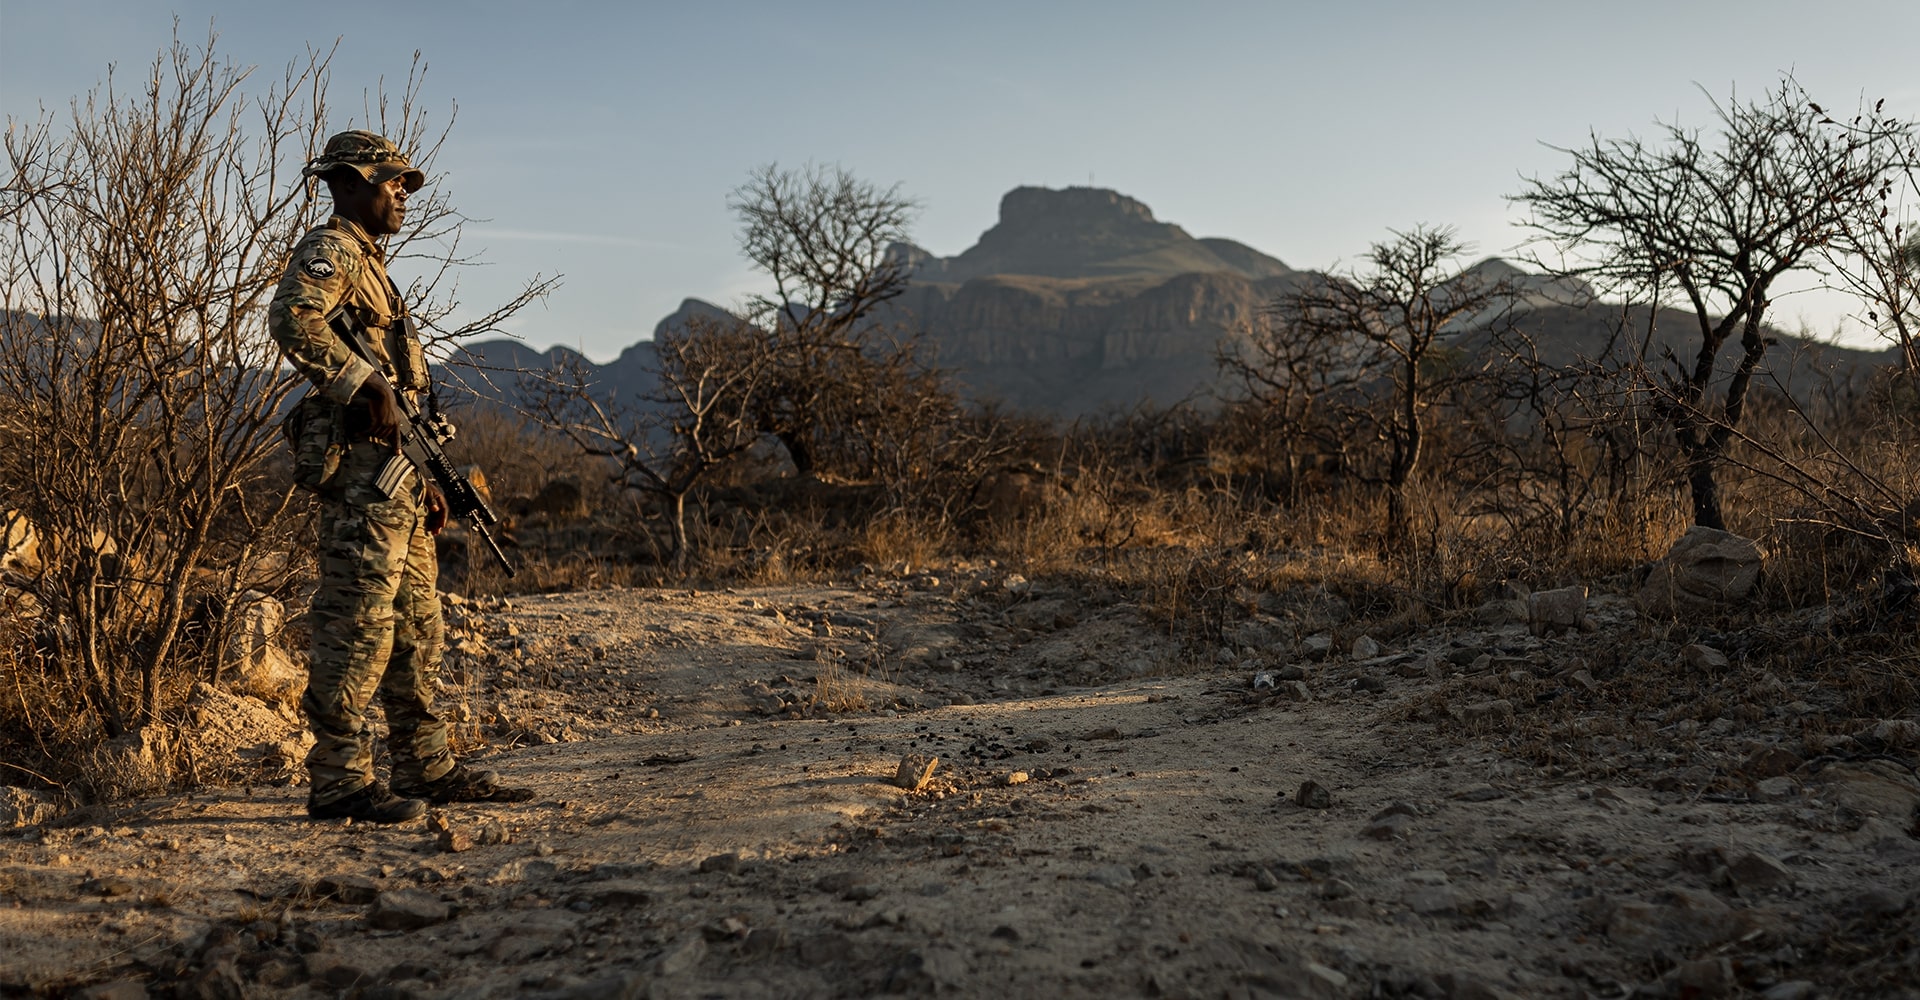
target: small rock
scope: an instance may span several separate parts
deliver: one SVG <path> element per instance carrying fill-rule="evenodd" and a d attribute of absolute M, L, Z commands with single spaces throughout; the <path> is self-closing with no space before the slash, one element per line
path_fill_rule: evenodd
<path fill-rule="evenodd" d="M 1469 802 L 1478 802 L 1489 801 L 1505 797 L 1505 791 L 1491 784 L 1481 783 L 1464 788 L 1454 793 L 1451 797 L 1457 800 Z"/>
<path fill-rule="evenodd" d="M 1402 662 L 1394 670 L 1399 676 L 1407 678 L 1428 678 L 1441 676 L 1442 670 L 1439 659 L 1431 655 L 1427 655 Z"/>
<path fill-rule="evenodd" d="M 1738 857 L 1728 865 L 1728 873 L 1736 886 L 1743 890 L 1760 890 L 1777 888 L 1792 885 L 1797 879 L 1792 870 L 1779 860 L 1760 852 L 1748 852 Z"/>
<path fill-rule="evenodd" d="M 1905 912 L 1911 902 L 1898 891 L 1882 886 L 1876 886 L 1862 891 L 1848 903 L 1846 908 L 1854 912 L 1872 916 L 1893 916 Z"/>
<path fill-rule="evenodd" d="M 377 982 L 380 978 L 377 971 L 362 966 L 349 957 L 327 950 L 321 950 L 304 955 L 305 972 L 310 980 L 335 990 L 348 990 L 358 986 Z"/>
<path fill-rule="evenodd" d="M 1330 996 L 1346 996 L 1349 989 L 1349 978 L 1339 971 L 1312 961 L 1305 961 L 1302 967 L 1303 976 L 1311 995 Z"/>
<path fill-rule="evenodd" d="M 1578 628 L 1584 616 L 1587 599 L 1587 588 L 1582 585 L 1551 590 L 1535 591 L 1526 599 L 1528 624 L 1533 635 L 1542 636 L 1561 634 Z"/>
<path fill-rule="evenodd" d="M 382 892 L 375 898 L 367 916 L 368 923 L 379 929 L 398 930 L 413 930 L 445 922 L 450 916 L 450 907 L 436 897 L 419 890 L 401 889 Z"/>
<path fill-rule="evenodd" d="M 125 879 L 113 876 L 105 876 L 86 880 L 80 887 L 80 892 L 87 895 L 95 895 L 105 897 L 116 897 L 131 894 L 135 888 L 131 882 Z"/>
<path fill-rule="evenodd" d="M 1096 867 L 1086 875 L 1087 879 L 1101 885 L 1115 889 L 1133 888 L 1137 883 L 1133 870 L 1123 865 L 1113 864 Z"/>
<path fill-rule="evenodd" d="M 867 882 L 866 876 L 851 871 L 842 871 L 825 875 L 813 882 L 813 887 L 820 892 L 832 895 L 842 895 L 856 886 Z"/>
<path fill-rule="evenodd" d="M 1326 658 L 1330 653 L 1333 647 L 1333 636 L 1324 633 L 1309 636 L 1302 640 L 1302 654 L 1311 660 L 1318 660 Z"/>
<path fill-rule="evenodd" d="M 915 792 L 925 789 L 930 782 L 939 762 L 938 758 L 917 754 L 906 754 L 900 760 L 893 780 L 895 785 L 908 791 Z"/>
<path fill-rule="evenodd" d="M 361 905 L 372 903 L 379 894 L 379 886 L 370 878 L 347 874 L 325 876 L 316 881 L 314 889 L 316 895 L 346 904 Z"/>
<path fill-rule="evenodd" d="M 1310 779 L 1302 782 L 1293 797 L 1295 804 L 1304 808 L 1321 809 L 1329 808 L 1332 803 L 1331 795 L 1327 788 Z"/>
<path fill-rule="evenodd" d="M 1354 887 L 1349 883 L 1340 879 L 1329 879 L 1321 884 L 1318 893 L 1321 899 L 1334 900 L 1349 898 L 1354 894 Z"/>
<path fill-rule="evenodd" d="M 740 871 L 742 864 L 741 856 L 734 852 L 711 855 L 699 862 L 698 871 L 704 874 L 709 873 L 734 874 Z"/>
<path fill-rule="evenodd" d="M 508 928 L 487 947 L 488 958 L 504 964 L 519 964 L 545 955 L 561 953 L 571 949 L 571 943 L 564 932 L 556 929 L 535 927 L 531 928 Z"/>
<path fill-rule="evenodd" d="M 1725 672 L 1730 666 L 1730 660 L 1724 653 L 1710 646 L 1695 643 L 1684 646 L 1680 651 L 1682 661 L 1692 672 L 1706 674 L 1719 674 Z"/>
<path fill-rule="evenodd" d="M 1813 1000 L 1818 994 L 1818 986 L 1811 981 L 1795 980 L 1779 983 L 1769 988 L 1761 994 L 1761 1000 Z"/>
<path fill-rule="evenodd" d="M 1754 784 L 1754 796 L 1762 801 L 1779 802 L 1793 797 L 1796 792 L 1796 784 L 1793 778 L 1783 776 L 1762 779 Z"/>
<path fill-rule="evenodd" d="M 1255 888 L 1263 892 L 1273 891 L 1279 888 L 1280 883 L 1277 877 L 1267 867 L 1258 867 L 1254 873 Z"/>
<path fill-rule="evenodd" d="M 583 894 L 583 898 L 596 906 L 642 907 L 650 905 L 657 895 L 651 888 L 626 880 L 615 879 L 597 884 Z"/>
<path fill-rule="evenodd" d="M 1421 915 L 1432 916 L 1456 913 L 1461 905 L 1458 891 L 1449 887 L 1435 886 L 1420 888 L 1409 891 L 1403 897 L 1403 901 L 1414 912 Z"/>
<path fill-rule="evenodd" d="M 437 839 L 437 846 L 441 851 L 451 853 L 460 853 L 471 850 L 476 846 L 471 835 L 463 831 L 452 829 L 448 829 L 441 832 Z"/>
<path fill-rule="evenodd" d="M 1750 753 L 1742 763 L 1740 769 L 1749 776 L 1758 779 L 1770 778 L 1787 775 L 1801 767 L 1804 762 L 1800 756 L 1782 747 L 1776 746 L 1765 746 Z"/>
<path fill-rule="evenodd" d="M 1413 823 L 1413 818 L 1409 815 L 1394 813 L 1370 821 L 1361 831 L 1361 835 L 1370 839 L 1385 840 L 1403 839 Z"/>
<path fill-rule="evenodd" d="M 1081 739 L 1088 741 L 1095 741 L 1118 740 L 1123 738 L 1121 731 L 1114 727 L 1102 727 L 1086 732 Z"/>
<path fill-rule="evenodd" d="M 1863 734 L 1893 747 L 1900 748 L 1920 746 L 1920 721 L 1909 719 L 1888 719 L 1879 721 Z"/>
<path fill-rule="evenodd" d="M 1731 961 L 1725 958 L 1704 958 L 1679 963 L 1662 978 L 1663 982 L 1670 984 L 1678 996 L 1701 1000 L 1729 996 L 1738 989 L 1738 982 Z"/>
<path fill-rule="evenodd" d="M 802 967 L 816 968 L 846 961 L 852 953 L 853 941 L 843 933 L 828 932 L 800 939 L 795 947 L 794 956 Z"/>
<path fill-rule="evenodd" d="M 1475 609 L 1474 614 L 1475 621 L 1483 625 L 1494 626 L 1529 623 L 1531 609 L 1527 600 L 1495 598 L 1484 603 Z"/>
<path fill-rule="evenodd" d="M 1420 811 L 1410 803 L 1396 800 L 1377 812 L 1370 818 L 1376 820 L 1383 819 L 1390 816 L 1399 815 L 1410 817 L 1419 817 Z"/>
<path fill-rule="evenodd" d="M 1382 648 L 1379 642 L 1370 636 L 1362 635 L 1354 640 L 1350 649 L 1350 655 L 1353 660 L 1370 660 L 1381 655 Z"/>
<path fill-rule="evenodd" d="M 1485 734 L 1505 729 L 1511 726 L 1514 720 L 1514 713 L 1512 703 L 1504 699 L 1489 701 L 1467 705 L 1461 711 L 1461 722 L 1470 733 Z"/>
<path fill-rule="evenodd" d="M 663 978 L 669 978 L 692 972 L 707 955 L 708 945 L 703 935 L 696 934 L 668 948 L 655 965 L 655 974 Z"/>
<path fill-rule="evenodd" d="M 1003 780 L 1005 785 L 1012 786 L 1024 784 L 1028 782 L 1031 778 L 1030 774 L 1025 771 L 1014 771 L 1007 774 Z"/>

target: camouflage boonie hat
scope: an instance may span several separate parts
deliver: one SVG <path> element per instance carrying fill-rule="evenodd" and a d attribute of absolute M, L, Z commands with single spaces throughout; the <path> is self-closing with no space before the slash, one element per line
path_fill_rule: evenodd
<path fill-rule="evenodd" d="M 419 189 L 425 181 L 424 173 L 411 165 L 407 157 L 390 140 L 369 131 L 353 130 L 334 135 L 327 142 L 321 154 L 302 170 L 302 176 L 322 176 L 339 167 L 351 167 L 372 184 L 380 184 L 394 177 L 402 177 L 405 189 L 410 193 Z"/>

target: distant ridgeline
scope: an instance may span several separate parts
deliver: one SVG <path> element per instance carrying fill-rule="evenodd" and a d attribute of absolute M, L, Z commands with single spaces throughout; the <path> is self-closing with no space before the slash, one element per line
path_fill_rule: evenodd
<path fill-rule="evenodd" d="M 998 222 L 960 255 L 942 258 L 910 244 L 896 244 L 888 252 L 912 269 L 913 283 L 882 320 L 925 333 L 940 366 L 951 369 L 973 398 L 998 400 L 1014 409 L 1069 418 L 1151 402 L 1164 405 L 1189 400 L 1206 406 L 1220 380 L 1214 362 L 1215 345 L 1290 290 L 1320 278 L 1228 238 L 1194 238 L 1178 225 L 1156 220 L 1146 204 L 1107 189 L 1020 187 L 1002 197 Z M 1586 289 L 1490 258 L 1473 270 L 1516 283 L 1529 310 L 1527 326 L 1546 360 L 1566 362 L 1601 352 L 1620 317 L 1618 305 L 1588 304 Z M 584 364 L 599 386 L 621 398 L 636 399 L 651 390 L 652 344 L 640 341 L 607 366 L 594 365 L 562 347 L 538 353 L 515 341 L 470 344 L 463 359 L 495 373 L 521 368 L 545 370 L 570 357 Z M 1794 357 L 1789 375 L 1796 384 L 1837 367 L 1849 375 L 1892 359 L 1890 354 L 1809 345 L 1781 335 L 1780 358 Z M 692 315 L 725 315 L 719 306 L 689 298 L 655 330 L 682 327 Z M 1683 350 L 1692 331 L 1690 316 L 1661 316 L 1660 340 Z M 495 374 L 495 383 L 511 389 L 512 376 Z"/>

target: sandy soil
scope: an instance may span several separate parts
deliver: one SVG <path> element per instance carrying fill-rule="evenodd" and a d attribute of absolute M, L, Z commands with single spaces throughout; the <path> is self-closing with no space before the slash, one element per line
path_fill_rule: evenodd
<path fill-rule="evenodd" d="M 538 795 L 530 804 L 455 806 L 393 829 L 305 819 L 303 787 L 265 783 L 87 811 L 0 837 L 0 992 L 127 997 L 839 997 L 889 993 L 1016 997 L 1920 997 L 1920 863 L 1912 722 L 1848 718 L 1817 685 L 1781 680 L 1763 643 L 1733 649 L 1727 665 L 1682 650 L 1700 636 L 1649 626 L 1616 597 L 1595 600 L 1589 630 L 1544 639 L 1483 612 L 1373 639 L 1332 600 L 1269 610 L 1216 649 L 1181 648 L 1126 604 L 1102 604 L 980 571 L 809 590 L 589 592 L 453 607 L 447 699 L 477 757 Z M 1728 700 L 1724 711 L 1620 716 L 1636 678 L 1618 662 L 1700 673 L 1692 688 Z M 939 759 L 924 788 L 895 784 L 906 755 Z"/>

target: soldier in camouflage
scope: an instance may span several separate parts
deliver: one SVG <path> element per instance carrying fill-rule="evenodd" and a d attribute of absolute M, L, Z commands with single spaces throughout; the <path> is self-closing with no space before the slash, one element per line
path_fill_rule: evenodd
<path fill-rule="evenodd" d="M 311 608 L 312 637 L 308 684 L 301 704 L 317 740 L 306 761 L 311 780 L 309 816 L 402 822 L 423 814 L 427 802 L 526 800 L 532 792 L 501 786 L 496 775 L 457 763 L 448 748 L 446 724 L 433 711 L 432 696 L 441 659 L 443 632 L 433 537 L 446 522 L 447 504 L 435 486 L 414 470 L 389 497 L 374 482 L 396 450 L 397 392 L 425 392 L 431 384 L 422 346 L 403 318 L 407 308 L 385 269 L 380 239 L 400 232 L 409 195 L 421 187 L 425 177 L 389 140 L 368 131 L 335 134 L 302 174 L 326 181 L 335 204 L 333 217 L 298 241 L 268 311 L 270 331 L 287 360 L 314 385 L 289 416 L 286 428 L 295 452 L 295 480 L 320 495 L 319 580 Z M 392 789 L 376 779 L 366 708 L 377 691 L 388 719 Z M 377 358 L 361 358 L 327 323 L 340 308 L 364 327 Z"/>

